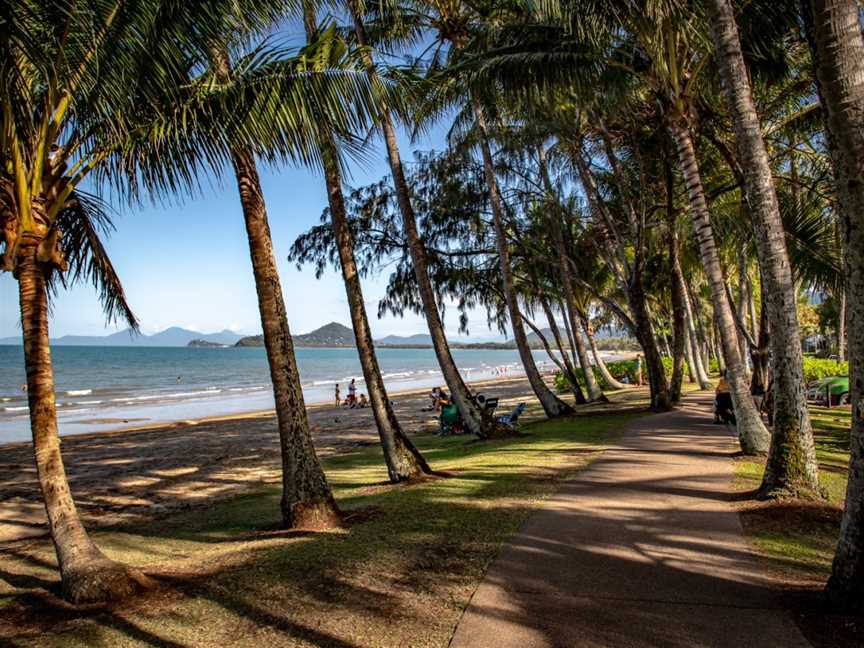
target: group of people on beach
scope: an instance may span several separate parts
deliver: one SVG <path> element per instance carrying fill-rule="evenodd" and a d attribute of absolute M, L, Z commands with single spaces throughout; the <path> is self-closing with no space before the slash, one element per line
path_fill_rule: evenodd
<path fill-rule="evenodd" d="M 360 394 L 359 399 L 357 396 L 357 391 L 355 379 L 353 377 L 348 384 L 348 394 L 344 401 L 341 398 L 340 384 L 336 383 L 335 388 L 335 405 L 337 408 L 341 406 L 351 409 L 361 408 L 365 408 L 369 406 L 369 402 L 365 393 Z"/>

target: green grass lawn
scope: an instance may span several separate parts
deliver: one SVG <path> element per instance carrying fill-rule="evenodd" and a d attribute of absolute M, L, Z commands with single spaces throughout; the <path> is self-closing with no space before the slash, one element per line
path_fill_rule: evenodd
<path fill-rule="evenodd" d="M 345 531 L 316 534 L 291 534 L 279 530 L 278 489 L 270 488 L 158 521 L 94 533 L 95 541 L 113 558 L 136 565 L 158 577 L 164 586 L 144 597 L 109 610 L 68 609 L 57 597 L 57 575 L 50 546 L 44 540 L 12 550 L 0 557 L 0 636 L 15 646 L 201 646 L 242 645 L 275 646 L 446 646 L 460 615 L 490 561 L 541 500 L 555 490 L 556 483 L 591 460 L 620 433 L 625 423 L 637 413 L 631 412 L 526 424 L 523 437 L 505 441 L 466 444 L 466 437 L 417 436 L 417 442 L 434 468 L 450 476 L 407 487 L 389 487 L 377 447 L 327 459 L 324 464 L 341 506 L 354 517 Z"/>
<path fill-rule="evenodd" d="M 810 407 L 820 473 L 820 482 L 826 494 L 826 500 L 821 502 L 783 501 L 745 504 L 741 512 L 745 531 L 758 549 L 780 573 L 794 580 L 823 581 L 828 577 L 839 531 L 839 526 L 846 486 L 849 449 L 850 411 L 838 408 Z M 738 461 L 736 468 L 736 485 L 741 490 L 751 491 L 759 487 L 764 469 L 764 463 L 747 458 Z"/>

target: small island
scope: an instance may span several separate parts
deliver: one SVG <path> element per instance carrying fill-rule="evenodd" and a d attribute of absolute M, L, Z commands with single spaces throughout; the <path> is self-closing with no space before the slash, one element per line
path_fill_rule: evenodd
<path fill-rule="evenodd" d="M 229 345 L 213 342 L 203 339 L 194 339 L 188 342 L 187 347 L 200 348 L 228 348 Z"/>

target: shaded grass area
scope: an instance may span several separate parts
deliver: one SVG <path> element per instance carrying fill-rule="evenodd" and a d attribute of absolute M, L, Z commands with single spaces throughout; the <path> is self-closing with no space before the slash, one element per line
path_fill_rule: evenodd
<path fill-rule="evenodd" d="M 780 574 L 792 581 L 800 582 L 823 583 L 830 574 L 831 564 L 837 540 L 846 486 L 849 450 L 850 413 L 847 409 L 815 407 L 810 408 L 820 474 L 820 482 L 826 494 L 826 501 L 810 502 L 791 499 L 765 502 L 748 502 L 740 512 L 745 532 L 759 551 Z M 736 464 L 736 485 L 740 490 L 753 491 L 760 486 L 765 462 L 742 457 Z"/>
<path fill-rule="evenodd" d="M 59 598 L 52 547 L 45 540 L 7 547 L 0 561 L 0 646 L 199 646 L 238 645 L 285 646 L 444 646 L 490 561 L 531 512 L 537 501 L 555 490 L 557 482 L 592 459 L 615 438 L 635 412 L 622 412 L 620 402 L 615 415 L 583 415 L 564 420 L 536 422 L 523 426 L 524 437 L 489 443 L 466 443 L 466 437 L 417 436 L 416 441 L 434 467 L 447 475 L 411 486 L 389 487 L 378 448 L 328 458 L 324 464 L 341 506 L 350 514 L 346 530 L 316 535 L 279 531 L 279 489 L 269 488 L 165 519 L 95 533 L 95 539 L 110 557 L 139 566 L 160 580 L 160 588 L 137 600 L 109 609 L 69 608 Z"/>

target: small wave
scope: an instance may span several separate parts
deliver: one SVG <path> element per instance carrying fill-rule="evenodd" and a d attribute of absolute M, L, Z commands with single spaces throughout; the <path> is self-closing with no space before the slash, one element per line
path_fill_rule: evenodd
<path fill-rule="evenodd" d="M 5 407 L 4 406 L 3 411 L 8 412 L 26 411 L 29 408 L 26 406 L 18 406 L 16 407 Z"/>
<path fill-rule="evenodd" d="M 79 390 L 70 390 L 65 392 L 66 395 L 71 396 L 84 396 L 92 394 L 92 389 L 83 389 Z"/>
<path fill-rule="evenodd" d="M 400 372 L 386 373 L 382 375 L 382 379 L 404 378 L 413 376 L 416 373 L 412 371 L 407 371 L 405 372 Z"/>
<path fill-rule="evenodd" d="M 94 405 L 103 403 L 103 401 L 101 400 L 92 400 L 88 401 L 80 401 L 75 404 L 80 405 Z"/>

